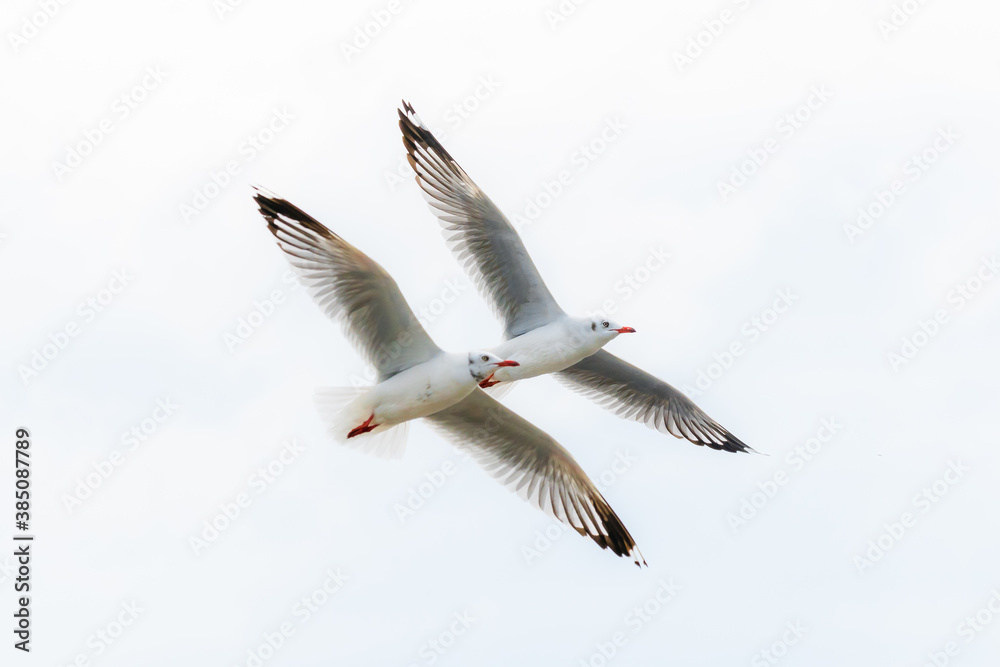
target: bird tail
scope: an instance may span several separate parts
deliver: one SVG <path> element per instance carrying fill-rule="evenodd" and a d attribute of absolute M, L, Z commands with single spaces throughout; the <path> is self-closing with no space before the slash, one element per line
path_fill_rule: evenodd
<path fill-rule="evenodd" d="M 374 406 L 370 394 L 371 387 L 327 387 L 316 390 L 315 403 L 320 417 L 326 426 L 328 432 L 334 440 L 362 452 L 382 458 L 393 459 L 401 457 L 405 449 L 408 433 L 409 422 L 395 425 L 379 425 L 371 431 L 348 438 L 348 434 L 355 428 L 366 422 L 373 413 Z"/>

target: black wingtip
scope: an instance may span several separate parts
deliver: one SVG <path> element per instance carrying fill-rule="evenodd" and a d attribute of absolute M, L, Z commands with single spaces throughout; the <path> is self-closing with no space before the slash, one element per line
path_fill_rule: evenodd
<path fill-rule="evenodd" d="M 457 175 L 464 173 L 450 154 L 427 127 L 416 113 L 412 106 L 404 101 L 403 107 L 407 113 L 402 110 L 398 110 L 400 120 L 399 125 L 402 135 L 402 139 L 408 155 L 414 159 L 409 162 L 416 169 L 414 162 L 424 162 L 427 158 L 420 158 L 417 154 L 417 148 L 433 153 L 446 167 Z M 417 174 L 418 180 L 422 177 Z"/>
<path fill-rule="evenodd" d="M 692 430 L 692 436 L 684 432 L 672 434 L 695 444 L 705 446 L 717 451 L 723 451 L 733 453 L 760 453 L 742 441 L 713 420 L 709 420 L 710 424 L 708 431 L 714 438 L 706 436 L 704 432 L 700 434 Z M 716 443 L 716 439 L 722 441 Z"/>
<path fill-rule="evenodd" d="M 330 238 L 340 238 L 327 227 L 295 205 L 260 186 L 252 186 L 254 192 L 253 199 L 258 206 L 259 211 L 268 223 L 269 230 L 277 237 L 279 228 L 277 221 L 281 220 L 293 222 L 323 237 Z"/>
<path fill-rule="evenodd" d="M 740 440 L 727 431 L 725 431 L 725 441 L 721 447 L 723 450 L 735 453 L 762 454 Z"/>
<path fill-rule="evenodd" d="M 252 186 L 254 192 L 253 199 L 257 205 L 261 214 L 271 223 L 277 218 L 283 215 L 290 218 L 295 219 L 300 216 L 294 214 L 296 211 L 305 215 L 295 207 L 285 200 L 259 186 Z"/>
<path fill-rule="evenodd" d="M 576 528 L 581 535 L 588 535 L 602 548 L 609 549 L 618 556 L 631 558 L 638 567 L 642 567 L 646 562 L 638 548 L 635 541 L 623 523 L 603 497 L 599 495 L 599 502 L 595 503 L 595 508 L 608 535 L 598 535 L 590 534 L 582 528 Z"/>

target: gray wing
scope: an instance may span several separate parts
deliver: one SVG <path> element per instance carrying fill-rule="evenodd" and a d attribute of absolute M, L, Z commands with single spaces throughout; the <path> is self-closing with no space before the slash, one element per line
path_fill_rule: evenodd
<path fill-rule="evenodd" d="M 410 105 L 404 101 L 399 113 L 403 142 L 407 150 L 409 163 L 416 173 L 416 180 L 425 198 L 442 225 L 447 243 L 505 326 L 506 336 L 513 337 L 549 323 L 563 314 L 539 274 L 515 229 L 503 214 L 457 163 L 418 118 Z"/>
<path fill-rule="evenodd" d="M 521 497 L 592 539 L 603 548 L 609 548 L 617 555 L 632 558 L 637 565 L 645 563 L 630 534 L 600 493 L 569 453 L 547 434 L 477 389 L 462 401 L 427 418 L 434 426 L 443 431 L 459 447 L 468 451 L 492 475 Z"/>
<path fill-rule="evenodd" d="M 554 375 L 575 390 L 591 398 L 620 417 L 644 423 L 651 428 L 718 450 L 733 452 L 755 451 L 730 433 L 700 409 L 688 398 L 675 388 L 604 350 L 601 350 L 572 366 Z"/>
<path fill-rule="evenodd" d="M 442 353 L 417 320 L 392 278 L 382 267 L 293 204 L 257 190 L 254 199 L 279 245 L 313 297 L 326 314 L 340 323 L 346 335 L 377 371 L 381 380 Z"/>

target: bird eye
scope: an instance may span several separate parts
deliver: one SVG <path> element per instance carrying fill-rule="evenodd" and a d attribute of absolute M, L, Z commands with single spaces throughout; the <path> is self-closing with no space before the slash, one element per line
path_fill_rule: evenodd
<path fill-rule="evenodd" d="M 483 362 L 487 362 L 489 359 L 488 355 L 484 355 L 480 358 Z"/>
<path fill-rule="evenodd" d="M 606 328 L 609 326 L 609 322 L 607 321 L 603 321 L 602 324 L 603 327 Z"/>

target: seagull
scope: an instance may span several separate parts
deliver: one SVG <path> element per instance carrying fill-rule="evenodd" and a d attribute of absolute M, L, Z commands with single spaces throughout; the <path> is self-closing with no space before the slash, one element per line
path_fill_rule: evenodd
<path fill-rule="evenodd" d="M 369 453 L 391 457 L 401 455 L 406 440 L 398 435 L 408 422 L 422 417 L 504 484 L 526 500 L 619 556 L 631 558 L 637 566 L 646 565 L 631 535 L 586 474 L 565 448 L 544 432 L 496 401 L 477 386 L 498 368 L 517 368 L 518 362 L 484 351 L 450 355 L 439 348 L 419 323 L 391 276 L 377 263 L 296 206 L 258 187 L 253 197 L 281 249 L 318 305 L 343 328 L 347 337 L 377 371 L 377 383 L 372 387 L 319 390 L 316 405 L 333 438 L 349 444 L 355 441 L 377 443 L 362 448 Z"/>
<path fill-rule="evenodd" d="M 550 373 L 563 383 L 620 416 L 699 445 L 730 452 L 755 452 L 705 413 L 677 389 L 601 348 L 620 334 L 636 332 L 605 318 L 581 318 L 568 316 L 554 300 L 514 227 L 421 121 L 410 104 L 404 100 L 398 112 L 404 147 L 422 194 L 441 225 L 450 248 L 504 325 L 504 342 L 492 350 L 500 356 L 516 358 L 520 363 L 518 367 L 499 368 L 480 385 L 485 387 Z"/>

